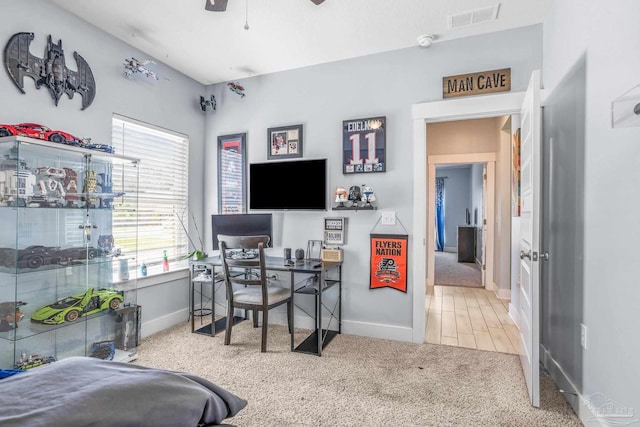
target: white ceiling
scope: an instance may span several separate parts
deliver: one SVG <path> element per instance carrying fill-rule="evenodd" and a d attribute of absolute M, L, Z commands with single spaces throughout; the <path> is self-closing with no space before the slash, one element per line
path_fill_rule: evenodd
<path fill-rule="evenodd" d="M 541 23 L 552 0 L 327 0 L 319 6 L 308 0 L 229 0 L 226 12 L 212 12 L 204 10 L 205 0 L 49 0 L 140 50 L 203 84 L 219 83 L 269 73 L 415 46 L 419 35 L 427 33 L 436 35 L 437 42 Z M 500 3 L 497 20 L 448 29 L 448 16 L 492 6 Z M 244 30 L 247 1 L 249 30 Z"/>

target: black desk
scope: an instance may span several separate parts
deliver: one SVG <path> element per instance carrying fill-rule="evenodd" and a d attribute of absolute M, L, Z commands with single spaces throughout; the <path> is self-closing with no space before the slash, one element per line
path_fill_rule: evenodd
<path fill-rule="evenodd" d="M 294 265 L 287 265 L 283 257 L 265 257 L 266 271 L 290 272 L 290 285 L 292 300 L 295 307 L 295 297 L 307 294 L 315 296 L 315 311 L 314 316 L 315 330 L 301 343 L 296 345 L 293 333 L 291 337 L 291 350 L 321 356 L 322 350 L 337 334 L 341 333 L 342 262 L 322 262 L 310 260 L 295 261 Z M 222 260 L 218 255 L 197 261 L 190 261 L 191 270 L 190 291 L 190 313 L 192 332 L 205 334 L 213 336 L 218 332 L 226 328 L 226 317 L 215 320 L 215 296 L 216 284 L 223 285 L 224 278 L 216 278 L 216 270 L 222 271 Z M 201 296 L 203 283 L 211 285 L 212 296 L 211 301 L 211 323 L 196 330 L 194 319 L 196 311 L 195 306 L 195 288 L 198 283 L 201 288 Z M 338 293 L 336 303 L 332 309 L 323 303 L 323 293 L 334 287 L 337 284 Z M 198 266 L 209 266 L 211 273 L 211 280 L 199 281 L 194 277 Z M 329 322 L 325 330 L 323 329 L 322 316 L 325 309 L 329 314 Z M 329 329 L 332 319 L 337 320 L 337 331 Z M 296 282 L 298 275 L 308 275 L 306 279 Z M 233 324 L 245 319 L 235 315 Z M 292 315 L 292 330 L 294 326 L 294 316 Z"/>

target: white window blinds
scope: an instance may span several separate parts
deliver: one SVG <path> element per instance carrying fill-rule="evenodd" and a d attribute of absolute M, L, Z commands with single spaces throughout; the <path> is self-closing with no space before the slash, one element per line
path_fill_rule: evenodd
<path fill-rule="evenodd" d="M 188 197 L 188 186 L 189 142 L 187 136 L 120 116 L 114 115 L 112 122 L 112 144 L 116 153 L 140 159 L 138 185 L 135 185 L 135 177 L 124 176 L 128 171 L 113 171 L 113 188 L 122 188 L 130 197 L 137 193 L 138 209 L 138 228 L 126 210 L 114 212 L 113 225 L 114 240 L 128 253 L 127 245 L 135 245 L 137 232 L 138 252 L 137 264 L 145 263 L 153 272 L 153 266 L 161 264 L 165 250 L 171 265 L 188 253 L 188 238 L 178 216 L 183 214 L 187 209 Z"/>

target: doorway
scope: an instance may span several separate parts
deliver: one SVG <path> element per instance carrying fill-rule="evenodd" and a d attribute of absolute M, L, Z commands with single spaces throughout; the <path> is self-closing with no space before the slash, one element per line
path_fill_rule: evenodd
<path fill-rule="evenodd" d="M 485 260 L 484 235 L 483 225 L 485 217 L 486 171 L 486 164 L 478 163 L 465 163 L 461 164 L 452 164 L 436 165 L 436 191 L 435 219 L 434 286 L 447 286 L 484 287 L 483 265 Z"/>
<path fill-rule="evenodd" d="M 444 178 L 445 204 L 452 202 L 454 211 L 449 220 L 454 222 L 445 227 L 444 252 L 436 251 L 436 244 L 429 240 L 427 246 L 427 309 L 426 342 L 508 353 L 517 354 L 519 339 L 518 329 L 509 315 L 509 293 L 498 296 L 500 287 L 510 288 L 508 269 L 504 278 L 497 274 L 504 262 L 509 268 L 510 245 L 496 246 L 502 235 L 510 236 L 510 221 L 499 221 L 498 218 L 510 218 L 510 168 L 511 158 L 510 129 L 506 133 L 506 139 L 501 138 L 502 129 L 509 120 L 508 115 L 487 118 L 427 123 L 427 183 L 428 193 L 437 198 L 437 178 Z M 444 256 L 453 257 L 460 270 L 470 265 L 478 267 L 476 284 L 465 283 L 463 275 L 456 277 L 457 281 L 442 284 L 441 263 L 436 262 Z M 427 221 L 427 235 L 437 236 L 437 207 L 429 201 L 430 210 Z M 454 196 L 448 197 L 447 188 Z"/>
<path fill-rule="evenodd" d="M 452 101 L 438 101 L 416 104 L 412 106 L 413 128 L 413 160 L 414 182 L 419 183 L 427 182 L 427 173 L 429 166 L 427 162 L 427 139 L 426 124 L 457 120 L 492 117 L 503 115 L 519 113 L 524 97 L 524 92 L 514 92 L 512 93 L 463 99 Z M 413 342 L 418 343 L 424 342 L 426 330 L 426 322 L 425 297 L 428 280 L 429 265 L 423 260 L 427 260 L 428 248 L 432 235 L 427 232 L 429 216 L 435 201 L 430 197 L 422 203 L 414 203 L 412 227 L 414 235 L 410 248 L 416 261 L 412 263 L 412 274 L 414 286 L 413 299 Z M 413 186 L 413 200 L 424 200 L 424 186 L 418 184 Z"/>

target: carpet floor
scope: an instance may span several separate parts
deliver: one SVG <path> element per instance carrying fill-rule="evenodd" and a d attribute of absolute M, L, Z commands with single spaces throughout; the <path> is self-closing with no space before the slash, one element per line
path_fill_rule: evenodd
<path fill-rule="evenodd" d="M 457 253 L 445 252 L 441 252 L 435 251 L 435 275 L 434 279 L 435 285 L 450 286 L 482 287 L 481 271 L 479 265 L 472 263 L 457 262 Z"/>
<path fill-rule="evenodd" d="M 234 417 L 225 421 L 236 426 L 549 426 L 580 426 L 580 422 L 552 381 L 545 376 L 541 382 L 541 409 L 530 407 L 518 356 L 513 355 L 427 344 L 422 345 L 340 334 L 323 351 L 322 357 L 290 352 L 287 326 L 275 325 L 269 327 L 267 353 L 260 353 L 260 328 L 253 328 L 250 321 L 244 321 L 234 327 L 230 346 L 224 346 L 224 333 L 212 337 L 191 333 L 188 323 L 178 325 L 143 340 L 139 349 L 139 365 L 189 372 L 206 378 L 247 400 L 249 404 Z M 308 331 L 296 331 L 296 342 L 300 342 Z"/>

